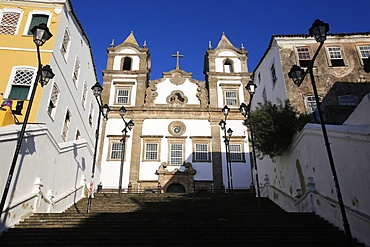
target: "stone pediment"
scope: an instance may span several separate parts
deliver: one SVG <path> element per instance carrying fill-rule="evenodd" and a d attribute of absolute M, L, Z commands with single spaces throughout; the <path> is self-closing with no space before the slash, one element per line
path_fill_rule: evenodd
<path fill-rule="evenodd" d="M 205 82 L 193 79 L 192 74 L 179 69 L 176 69 L 171 71 L 163 73 L 163 77 L 159 79 L 150 81 L 148 87 L 146 91 L 146 106 L 155 106 L 162 105 L 173 107 L 184 107 L 188 105 L 198 105 L 201 107 L 208 107 L 208 91 Z"/>

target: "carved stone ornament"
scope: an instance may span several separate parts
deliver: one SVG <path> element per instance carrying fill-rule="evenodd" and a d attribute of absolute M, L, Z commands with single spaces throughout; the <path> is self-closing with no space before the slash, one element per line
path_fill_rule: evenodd
<path fill-rule="evenodd" d="M 172 78 L 170 78 L 171 83 L 175 84 L 176 85 L 180 85 L 184 83 L 185 81 L 185 79 L 181 73 L 176 73 L 176 72 L 172 74 Z"/>
<path fill-rule="evenodd" d="M 179 90 L 174 90 L 176 91 L 172 91 L 170 95 L 166 98 L 167 103 L 171 105 L 172 106 L 184 106 L 188 102 L 188 98 L 185 96 L 183 92 Z"/>
<path fill-rule="evenodd" d="M 174 121 L 169 124 L 168 129 L 169 133 L 174 136 L 180 136 L 184 134 L 186 130 L 186 127 L 184 123 L 180 121 Z"/>

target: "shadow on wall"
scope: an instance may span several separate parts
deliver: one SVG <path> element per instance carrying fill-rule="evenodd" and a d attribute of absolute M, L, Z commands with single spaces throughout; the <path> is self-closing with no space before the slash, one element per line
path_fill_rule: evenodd
<path fill-rule="evenodd" d="M 32 155 L 37 152 L 36 151 L 34 136 L 26 133 L 22 141 L 20 150 L 17 161 L 17 165 L 18 164 L 15 168 L 15 172 L 13 173 L 12 178 L 13 178 L 10 185 L 10 189 L 7 196 L 8 200 L 8 202 L 5 206 L 4 208 L 4 212 L 9 208 L 13 200 L 8 198 L 14 198 L 15 194 L 15 193 L 19 179 L 26 155 Z M 4 213 L 4 215 L 2 218 L 1 225 L 5 225 L 5 221 L 6 222 L 9 215 Z M 18 134 L 18 139 L 19 137 L 19 132 Z M 9 164 L 9 168 L 10 166 L 12 164 Z M 4 189 L 5 187 L 5 182 L 4 184 Z"/>
<path fill-rule="evenodd" d="M 322 105 L 326 123 L 331 124 L 335 124 L 339 125 L 343 124 L 361 101 L 364 96 L 370 92 L 370 83 L 368 82 L 357 83 L 349 82 L 335 82 L 323 99 L 322 101 Z"/>

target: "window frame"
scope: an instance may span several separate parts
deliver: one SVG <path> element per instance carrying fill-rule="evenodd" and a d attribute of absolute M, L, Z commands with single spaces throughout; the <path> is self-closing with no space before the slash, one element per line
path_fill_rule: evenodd
<path fill-rule="evenodd" d="M 121 161 L 122 157 L 122 142 L 123 136 L 121 135 L 109 135 L 108 137 L 109 141 L 108 150 L 106 160 L 109 161 Z M 119 158 L 112 158 L 113 144 L 117 144 L 118 143 L 120 144 L 120 148 L 118 151 L 118 149 L 115 151 L 121 153 L 121 157 L 120 155 Z M 127 148 L 125 151 L 125 156 L 124 154 L 123 160 L 126 161 L 127 152 Z M 127 140 L 129 139 L 130 135 L 126 135 L 125 145 L 127 145 Z"/>
<path fill-rule="evenodd" d="M 304 46 L 299 46 L 295 47 L 296 54 L 298 62 L 301 68 L 302 67 L 308 67 L 309 63 L 312 59 L 312 54 L 311 47 L 306 45 Z M 299 49 L 307 49 L 307 51 L 299 51 Z M 302 60 L 300 56 L 300 55 L 302 54 L 303 55 Z M 308 57 L 307 59 L 307 55 L 308 53 Z"/>
<path fill-rule="evenodd" d="M 34 10 L 30 12 L 29 12 L 27 20 L 23 33 L 23 35 L 28 36 L 32 36 L 32 34 L 28 34 L 31 28 L 30 26 L 32 22 L 33 16 L 36 15 L 43 15 L 48 16 L 47 26 L 50 28 L 50 25 L 52 17 L 52 13 L 50 11 Z"/>
<path fill-rule="evenodd" d="M 241 85 L 242 84 L 238 84 L 232 83 L 234 84 L 226 83 L 221 83 L 220 86 L 222 91 L 222 95 L 223 105 L 227 105 L 230 107 L 239 107 L 240 103 L 240 100 L 239 89 Z M 235 105 L 231 104 L 227 104 L 227 101 L 226 92 L 234 92 L 236 96 L 236 103 Z"/>
<path fill-rule="evenodd" d="M 23 11 L 19 9 L 5 8 L 0 11 L 0 25 L 2 25 L 2 21 L 4 16 L 4 14 L 9 13 L 14 13 L 19 14 L 19 15 L 16 26 L 15 24 L 14 27 L 14 33 L 11 34 L 7 33 L 0 33 L 0 34 L 9 35 L 17 35 L 19 31 L 20 26 L 23 15 Z"/>
<path fill-rule="evenodd" d="M 131 105 L 133 90 L 132 90 L 135 84 L 135 82 L 113 81 L 113 83 L 115 87 L 114 97 L 113 101 L 113 105 Z M 118 94 L 119 90 L 128 90 L 129 92 L 128 99 L 128 103 L 119 103 L 117 102 Z"/>
<path fill-rule="evenodd" d="M 62 129 L 61 135 L 62 139 L 66 142 L 68 139 L 68 135 L 70 130 L 71 124 L 72 116 L 68 108 L 65 113 L 64 118 Z M 67 121 L 67 114 L 69 117 L 69 121 Z"/>
<path fill-rule="evenodd" d="M 206 163 L 210 163 L 211 161 L 211 137 L 206 136 L 204 137 L 190 137 L 192 140 L 192 162 Z M 196 146 L 199 145 L 206 145 L 207 147 L 207 155 L 206 159 L 199 159 L 197 156 L 197 150 Z M 205 153 L 203 152 L 198 152 L 201 153 Z"/>
<path fill-rule="evenodd" d="M 329 45 L 331 46 L 326 46 L 326 52 L 328 60 L 329 66 L 332 67 L 336 68 L 337 67 L 345 67 L 347 64 L 345 60 L 345 57 L 343 47 L 339 45 Z M 333 56 L 336 51 L 331 51 L 329 50 L 334 48 L 335 50 L 335 48 L 339 49 L 339 51 L 341 58 L 336 58 L 331 56 L 333 53 Z M 334 64 L 333 66 L 333 60 L 336 61 L 342 61 L 343 63 L 343 65 L 339 65 Z"/>
<path fill-rule="evenodd" d="M 87 92 L 88 90 L 86 81 L 84 81 L 82 88 L 81 103 L 84 110 L 86 110 L 87 94 Z"/>
<path fill-rule="evenodd" d="M 54 119 L 56 114 L 56 108 L 57 108 L 60 96 L 60 90 L 57 84 L 55 83 L 53 83 L 49 98 L 49 103 L 47 108 L 47 112 L 51 119 Z M 52 110 L 50 111 L 50 106 L 52 102 L 53 92 L 54 94 L 54 89 L 55 87 L 57 91 L 57 95 L 54 105 L 55 106 L 51 108 Z"/>
<path fill-rule="evenodd" d="M 232 137 L 229 143 L 230 159 L 230 162 L 235 163 L 245 163 L 246 161 L 245 155 L 245 151 L 244 138 L 242 137 Z M 236 146 L 236 145 L 240 146 L 240 154 L 241 159 L 232 159 L 232 153 L 236 153 L 231 151 L 230 146 L 232 146 L 232 145 Z"/>
<path fill-rule="evenodd" d="M 142 161 L 145 162 L 160 162 L 161 160 L 160 153 L 161 155 L 161 138 L 164 136 L 149 136 L 147 137 L 143 137 L 142 156 Z M 157 144 L 157 147 L 156 152 L 157 156 L 156 159 L 148 159 L 147 156 L 147 144 Z"/>
<path fill-rule="evenodd" d="M 270 73 L 272 81 L 273 86 L 273 90 L 274 89 L 276 85 L 278 80 L 276 70 L 275 62 L 273 62 L 270 67 Z"/>
<path fill-rule="evenodd" d="M 338 105 L 343 106 L 357 106 L 359 103 L 359 99 L 357 95 L 353 94 L 347 94 L 345 95 L 339 95 L 337 96 L 338 100 Z"/>
<path fill-rule="evenodd" d="M 65 60 L 66 61 L 67 61 L 69 52 L 70 51 L 71 41 L 71 35 L 68 29 L 69 28 L 65 28 L 64 35 L 63 33 L 63 38 L 62 40 L 60 49 L 59 49 L 62 55 Z M 65 36 L 67 33 L 68 37 L 69 38 L 67 43 L 65 43 Z"/>
<path fill-rule="evenodd" d="M 308 114 L 313 114 L 317 112 L 317 110 L 314 110 L 318 107 L 316 101 L 316 100 L 314 95 L 308 94 L 310 95 L 305 95 L 304 98 L 305 105 L 306 111 Z M 319 101 L 320 103 L 322 102 L 322 98 L 319 94 Z M 312 103 L 317 107 L 313 108 L 312 107 L 312 104 L 309 103 Z M 310 109 L 314 109 L 312 110 Z M 310 99 L 311 98 L 313 99 Z"/>
<path fill-rule="evenodd" d="M 130 102 L 131 96 L 131 92 L 130 88 L 124 87 L 119 87 L 121 88 L 116 88 L 115 97 L 115 104 L 122 105 L 128 105 L 132 102 Z M 120 91 L 127 91 L 127 96 L 120 96 Z M 119 98 L 125 99 L 126 98 L 127 98 L 127 102 L 119 102 Z"/>
<path fill-rule="evenodd" d="M 13 85 L 17 85 L 19 84 L 14 84 L 15 76 L 17 75 L 17 71 L 24 70 L 33 71 L 33 74 L 30 80 L 29 86 L 27 85 L 21 84 L 19 85 L 23 85 L 25 87 L 29 87 L 29 88 L 26 99 L 23 100 L 28 100 L 29 100 L 34 86 L 34 82 L 36 78 L 37 74 L 37 68 L 29 66 L 14 66 L 10 75 L 9 79 L 4 95 L 4 99 L 11 99 L 9 97 L 12 91 Z M 12 99 L 15 100 L 21 100 L 23 99 Z"/>
<path fill-rule="evenodd" d="M 169 138 L 168 141 L 168 160 L 167 164 L 170 166 L 179 166 L 183 165 L 183 164 L 185 160 L 185 138 L 187 137 L 178 137 L 174 138 Z M 178 157 L 174 157 L 172 156 L 172 152 L 171 145 L 174 144 L 181 144 L 182 146 L 182 151 L 181 149 L 182 155 L 181 159 L 181 164 L 174 164 L 171 162 L 172 158 L 180 158 Z"/>
<path fill-rule="evenodd" d="M 80 78 L 81 70 L 81 63 L 78 57 L 79 56 L 76 56 L 73 68 L 72 75 L 72 81 L 76 88 L 78 88 L 79 76 Z M 78 64 L 78 69 L 77 67 Z M 77 69 L 77 74 L 76 72 Z"/>
<path fill-rule="evenodd" d="M 357 49 L 359 56 L 361 65 L 364 65 L 364 59 L 369 59 L 369 58 L 370 54 L 370 44 L 363 44 L 361 45 L 357 45 Z M 363 52 L 367 52 L 369 55 L 369 56 L 365 57 L 363 56 Z M 364 51 L 361 51 L 362 46 L 363 47 L 368 47 L 368 49 Z"/>

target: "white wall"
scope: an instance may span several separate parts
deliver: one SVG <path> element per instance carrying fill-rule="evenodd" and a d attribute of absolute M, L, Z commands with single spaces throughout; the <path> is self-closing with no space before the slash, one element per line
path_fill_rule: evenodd
<path fill-rule="evenodd" d="M 18 158 L 4 210 L 5 209 L 12 208 L 9 214 L 3 214 L 0 226 L 0 232 L 3 225 L 10 226 L 23 218 L 33 212 L 61 212 L 82 198 L 81 181 L 84 177 L 88 178 L 91 174 L 92 162 L 92 151 L 83 139 L 76 141 L 66 142 L 60 145 L 56 142 L 45 125 L 39 124 L 29 124 L 27 129 Z M 0 164 L 0 189 L 4 192 L 6 178 L 8 177 L 9 171 L 16 145 L 19 131 L 21 126 L 12 125 L 4 127 L 0 129 L 0 149 L 3 154 L 7 153 L 8 155 L 2 155 L 2 161 Z M 46 198 L 48 193 L 51 200 L 57 204 L 53 206 L 43 207 L 39 203 L 35 205 L 29 198 L 37 194 L 34 190 L 36 178 L 40 178 L 43 186 L 41 190 Z M 73 192 L 79 189 L 79 192 Z"/>

